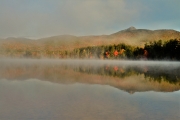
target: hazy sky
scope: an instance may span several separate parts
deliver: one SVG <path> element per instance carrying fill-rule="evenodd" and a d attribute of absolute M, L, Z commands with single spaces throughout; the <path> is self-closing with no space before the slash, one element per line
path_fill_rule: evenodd
<path fill-rule="evenodd" d="M 0 38 L 13 37 L 19 37 L 38 38 L 56 35 L 68 34 L 77 35 L 89 35 L 110 34 L 132 26 L 143 29 L 174 29 L 180 31 L 180 0 L 0 0 Z"/>

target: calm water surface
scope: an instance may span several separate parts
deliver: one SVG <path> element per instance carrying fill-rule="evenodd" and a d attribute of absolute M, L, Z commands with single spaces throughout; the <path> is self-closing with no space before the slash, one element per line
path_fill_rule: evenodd
<path fill-rule="evenodd" d="M 158 62 L 144 62 L 140 61 L 136 62 L 128 61 L 129 62 L 121 61 L 78 61 L 38 60 L 0 60 L 0 120 L 77 120 L 95 120 L 132 120 L 136 119 L 141 120 L 176 120 L 180 119 L 180 73 L 180 64 L 177 62 Z"/>

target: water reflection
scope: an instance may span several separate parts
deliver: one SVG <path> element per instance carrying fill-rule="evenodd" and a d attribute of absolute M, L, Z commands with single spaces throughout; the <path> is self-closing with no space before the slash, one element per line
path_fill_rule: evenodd
<path fill-rule="evenodd" d="M 106 61 L 94 60 L 90 61 L 86 60 L 37 60 L 29 59 L 31 60 L 17 59 L 0 59 L 0 120 L 44 120 L 60 120 L 58 119 L 67 120 L 78 120 L 83 119 L 90 120 L 94 119 L 103 120 L 132 120 L 136 119 L 140 120 L 149 119 L 177 120 L 180 118 L 179 114 L 180 108 L 180 62 L 159 62 L 127 61 Z"/>
<path fill-rule="evenodd" d="M 135 92 L 148 91 L 153 91 L 170 92 L 180 90 L 180 62 L 165 62 L 131 61 L 108 61 L 94 60 L 88 61 L 90 60 L 11 60 L 0 60 L 0 79 L 15 80 L 26 80 L 31 78 L 35 78 L 40 80 L 53 82 L 67 84 L 78 83 L 95 84 L 108 85 L 128 92 L 132 94 Z"/>
<path fill-rule="evenodd" d="M 116 120 L 130 120 L 139 119 L 137 120 L 152 119 L 175 120 L 179 119 L 180 102 L 179 101 L 180 99 L 179 92 L 171 93 L 161 93 L 149 92 L 137 93 L 133 95 L 130 95 L 127 93 L 112 87 L 105 85 L 104 86 L 100 85 L 76 84 L 69 84 L 71 85 L 64 84 L 60 84 L 43 81 L 36 79 L 29 79 L 25 81 L 10 81 L 5 79 L 0 81 L 0 120 L 31 120 L 29 119 L 37 120 L 51 120 L 49 119 L 56 120 L 62 119 L 71 120 L 78 120 L 83 119 L 90 120 L 94 119 L 101 120 L 107 120 L 111 119 Z"/>

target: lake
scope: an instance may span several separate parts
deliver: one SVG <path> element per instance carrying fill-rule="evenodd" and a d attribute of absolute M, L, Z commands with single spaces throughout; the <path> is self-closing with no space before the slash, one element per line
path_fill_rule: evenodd
<path fill-rule="evenodd" d="M 139 61 L 105 60 L 69 60 L 47 59 L 0 59 L 0 120 L 136 120 L 176 120 L 180 119 L 180 62 L 156 61 Z"/>

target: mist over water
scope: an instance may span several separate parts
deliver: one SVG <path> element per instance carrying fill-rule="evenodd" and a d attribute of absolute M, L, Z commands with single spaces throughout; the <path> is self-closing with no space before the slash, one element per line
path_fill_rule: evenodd
<path fill-rule="evenodd" d="M 5 59 L 0 59 L 0 79 L 17 80 L 25 80 L 33 78 L 39 79 L 43 81 L 47 81 L 59 83 L 69 83 L 67 84 L 80 83 L 109 85 L 127 91 L 131 91 L 131 88 L 134 92 L 137 91 L 142 91 L 155 90 L 161 91 L 161 87 L 153 87 L 153 85 L 149 88 L 147 83 L 153 82 L 154 84 L 158 84 L 163 86 L 163 83 L 169 84 L 171 86 L 175 85 L 172 90 L 179 90 L 180 80 L 180 62 L 156 61 L 129 61 L 107 60 L 81 60 L 75 59 L 77 60 L 67 59 L 68 60 L 62 59 Z M 126 81 L 126 86 L 122 85 L 119 81 Z M 142 84 L 142 82 L 144 87 L 139 87 L 138 85 Z M 133 86 L 132 87 L 124 87 L 129 85 Z M 167 91 L 172 91 L 170 90 L 164 90 Z"/>
<path fill-rule="evenodd" d="M 83 65 L 87 65 L 95 67 L 96 66 L 98 67 L 104 65 L 112 65 L 129 66 L 148 66 L 153 67 L 151 66 L 158 67 L 162 67 L 170 69 L 175 69 L 180 67 L 180 62 L 176 61 L 142 61 L 144 60 L 140 61 L 120 60 L 99 60 L 93 59 L 95 60 L 81 59 L 19 59 L 1 58 L 0 61 L 0 65 L 12 65 L 13 68 L 13 65 L 28 65 L 32 64 L 45 65 L 65 65 L 65 64 L 70 66 L 73 65 L 79 65 L 79 66 Z"/>
<path fill-rule="evenodd" d="M 16 120 L 21 120 L 32 119 L 37 120 L 41 119 L 45 120 L 54 119 L 101 119 L 126 119 L 130 120 L 137 119 L 141 120 L 148 119 L 154 119 L 175 120 L 179 119 L 180 103 L 180 62 L 160 61 L 132 61 L 110 60 L 82 60 L 74 59 L 76 60 L 68 59 L 5 59 L 0 59 L 0 119 L 5 120 L 11 119 Z"/>

